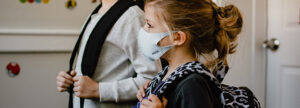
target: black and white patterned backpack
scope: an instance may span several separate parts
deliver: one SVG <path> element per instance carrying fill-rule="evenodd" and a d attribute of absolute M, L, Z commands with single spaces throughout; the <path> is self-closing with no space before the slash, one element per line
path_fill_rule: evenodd
<path fill-rule="evenodd" d="M 220 62 L 217 67 L 214 71 L 216 72 L 214 76 L 215 76 L 219 83 L 219 89 L 220 87 L 222 91 L 221 94 L 221 99 L 223 108 L 261 108 L 260 104 L 258 100 L 249 88 L 245 87 L 236 87 L 228 85 L 222 84 L 221 83 L 228 71 L 228 66 L 224 65 L 223 62 Z M 211 77 L 210 75 L 209 77 Z M 214 79 L 213 77 L 212 79 Z"/>
<path fill-rule="evenodd" d="M 251 90 L 246 87 L 236 87 L 223 84 L 221 84 L 222 90 L 221 97 L 222 103 L 223 108 L 260 108 L 260 104 L 256 97 L 254 95 Z"/>
<path fill-rule="evenodd" d="M 260 108 L 260 104 L 256 97 L 254 95 L 251 90 L 246 87 L 237 87 L 226 85 L 221 83 L 229 69 L 228 66 L 224 65 L 223 66 L 223 62 L 220 62 L 215 69 L 213 75 L 204 65 L 197 61 L 193 61 L 195 62 L 190 62 L 183 65 L 178 68 L 165 80 L 165 84 L 160 87 L 160 88 L 156 90 L 156 88 L 158 84 L 162 79 L 166 73 L 168 66 L 164 67 L 164 69 L 160 72 L 158 74 L 150 83 L 148 87 L 145 92 L 147 96 L 153 92 L 153 91 L 157 91 L 155 94 L 159 97 L 161 97 L 165 92 L 169 90 L 186 77 L 191 74 L 196 73 L 201 75 L 206 79 L 210 81 L 216 85 L 220 90 L 221 91 L 220 95 L 221 105 L 222 103 L 222 108 Z"/>

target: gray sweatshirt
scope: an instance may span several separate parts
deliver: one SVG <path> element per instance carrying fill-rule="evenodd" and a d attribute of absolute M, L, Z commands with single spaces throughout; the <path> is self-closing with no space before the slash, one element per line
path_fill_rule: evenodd
<path fill-rule="evenodd" d="M 137 39 L 138 33 L 141 27 L 145 24 L 144 17 L 144 12 L 137 6 L 132 6 L 120 17 L 111 30 L 108 35 L 103 45 L 94 75 L 92 79 L 99 82 L 99 87 L 100 99 L 85 99 L 84 108 L 94 108 L 98 107 L 103 108 L 130 108 L 133 104 L 130 102 L 137 100 L 136 95 L 139 86 L 143 85 L 146 80 L 151 79 L 156 75 L 158 71 L 160 66 L 159 61 L 154 62 L 149 60 L 145 57 L 143 55 L 138 48 Z M 94 14 L 84 33 L 79 50 L 75 67 L 75 71 L 77 72 L 77 75 L 82 75 L 81 68 L 81 64 L 85 46 L 89 37 L 97 22 L 101 19 L 102 15 L 100 14 Z M 75 108 L 79 108 L 79 97 L 74 96 L 73 102 Z M 135 75 L 133 74 L 137 74 L 136 77 L 131 77 Z"/>

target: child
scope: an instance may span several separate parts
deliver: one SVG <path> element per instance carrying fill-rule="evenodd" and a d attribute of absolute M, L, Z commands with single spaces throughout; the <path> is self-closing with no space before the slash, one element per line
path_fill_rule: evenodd
<path fill-rule="evenodd" d="M 228 70 L 227 60 L 226 59 L 228 55 L 234 53 L 237 45 L 235 41 L 242 28 L 243 22 L 242 17 L 237 7 L 233 5 L 228 5 L 224 7 L 219 7 L 210 0 L 146 0 L 145 10 L 146 24 L 140 31 L 138 39 L 139 46 L 145 56 L 153 60 L 156 60 L 162 58 L 168 61 L 169 65 L 163 68 L 163 69 L 149 84 L 146 91 L 144 87 L 140 87 L 137 97 L 140 101 L 136 107 L 145 108 L 201 108 L 216 108 L 221 107 L 220 92 L 221 92 L 214 83 L 204 76 L 199 74 L 195 74 L 193 73 L 207 72 L 211 75 L 217 75 L 218 71 L 210 71 L 221 65 L 225 65 L 227 68 L 221 70 Z M 223 76 L 216 76 L 221 83 Z"/>
<path fill-rule="evenodd" d="M 74 66 L 74 70 L 70 73 L 63 71 L 57 75 L 57 89 L 61 92 L 69 91 L 69 108 L 75 107 L 76 108 L 82 107 L 89 108 L 129 108 L 136 103 L 134 101 L 139 86 L 143 85 L 148 79 L 152 79 L 157 72 L 155 62 L 149 60 L 139 52 L 137 45 L 137 39 L 139 30 L 144 24 L 144 13 L 141 8 L 139 8 L 137 4 L 131 0 L 99 0 L 101 1 L 88 18 L 82 29 L 71 56 L 69 68 L 70 72 Z"/>

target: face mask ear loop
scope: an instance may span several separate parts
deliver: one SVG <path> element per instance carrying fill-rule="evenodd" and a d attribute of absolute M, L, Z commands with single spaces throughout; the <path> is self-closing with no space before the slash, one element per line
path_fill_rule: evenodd
<path fill-rule="evenodd" d="M 168 32 L 164 32 L 164 33 L 161 39 L 156 42 L 156 46 L 159 47 L 163 48 L 164 47 L 166 46 L 164 46 L 162 47 L 157 44 L 161 41 L 161 40 L 170 35 Z"/>
<path fill-rule="evenodd" d="M 161 46 L 158 46 L 158 42 L 162 40 L 160 40 L 157 42 L 157 46 L 162 48 L 169 47 L 174 47 L 174 45 Z M 172 34 L 176 33 L 180 31 L 171 31 Z M 170 34 L 168 34 L 168 35 L 164 37 L 164 38 L 168 36 L 170 36 Z M 172 36 L 173 36 L 174 35 L 172 35 Z M 162 37 L 162 39 L 163 39 L 163 38 Z"/>

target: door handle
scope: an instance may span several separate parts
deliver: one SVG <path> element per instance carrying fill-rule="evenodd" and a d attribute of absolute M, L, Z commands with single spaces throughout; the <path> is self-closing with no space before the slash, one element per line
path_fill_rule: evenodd
<path fill-rule="evenodd" d="M 280 45 L 280 43 L 278 39 L 274 38 L 272 38 L 272 39 L 264 41 L 263 43 L 263 47 L 271 50 L 272 51 L 277 51 Z"/>

